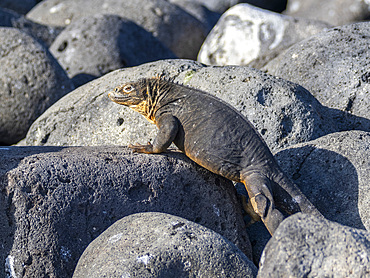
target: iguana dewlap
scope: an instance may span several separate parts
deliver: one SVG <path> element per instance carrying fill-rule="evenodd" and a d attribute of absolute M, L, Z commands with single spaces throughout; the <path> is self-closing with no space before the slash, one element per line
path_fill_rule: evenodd
<path fill-rule="evenodd" d="M 291 181 L 283 174 L 269 149 L 262 138 L 250 122 L 241 113 L 225 102 L 207 93 L 159 78 L 141 79 L 140 80 L 119 86 L 109 93 L 110 100 L 129 107 L 145 116 L 148 120 L 156 124 L 159 130 L 153 144 L 129 146 L 136 152 L 147 153 L 160 153 L 165 151 L 172 142 L 191 159 L 208 170 L 225 177 L 231 180 L 244 183 L 248 192 L 250 203 L 255 213 L 260 217 L 272 235 L 285 216 L 276 208 L 282 209 L 290 214 L 300 211 L 321 216 L 321 214 Z M 257 217 L 251 212 L 252 219 Z"/>

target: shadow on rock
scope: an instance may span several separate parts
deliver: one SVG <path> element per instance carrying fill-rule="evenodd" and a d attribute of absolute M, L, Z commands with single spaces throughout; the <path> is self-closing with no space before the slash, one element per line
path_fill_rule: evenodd
<path fill-rule="evenodd" d="M 331 133 L 344 131 L 355 130 L 359 130 L 363 131 L 370 132 L 370 119 L 359 116 L 349 113 L 351 104 L 352 103 L 348 103 L 348 110 L 344 111 L 334 108 L 329 107 L 322 105 L 316 98 L 314 102 L 315 102 L 316 111 L 320 116 L 322 121 L 318 127 L 322 130 L 326 131 L 325 135 Z M 297 98 L 303 102 L 307 102 L 307 94 L 312 96 L 311 92 L 310 92 L 302 86 L 298 85 L 301 91 L 305 91 L 306 94 L 297 94 Z M 319 135 L 317 138 L 325 134 L 316 133 Z"/>
<path fill-rule="evenodd" d="M 336 131 L 335 129 L 334 133 L 335 132 L 354 130 L 359 130 L 363 131 L 370 132 L 370 119 L 354 115 L 346 111 L 340 111 L 342 110 L 326 107 L 324 105 L 323 109 L 331 120 L 332 119 L 335 124 Z"/>
<path fill-rule="evenodd" d="M 279 161 L 284 161 L 285 165 L 280 164 L 307 197 L 327 219 L 353 228 L 366 229 L 360 216 L 359 211 L 359 179 L 356 168 L 351 161 L 339 153 L 310 145 L 300 147 L 296 147 L 283 150 L 276 155 Z M 291 170 L 286 171 L 287 167 Z"/>
<path fill-rule="evenodd" d="M 72 77 L 71 79 L 73 83 L 76 87 L 76 88 L 95 79 L 99 76 L 94 75 L 85 73 L 81 73 Z"/>

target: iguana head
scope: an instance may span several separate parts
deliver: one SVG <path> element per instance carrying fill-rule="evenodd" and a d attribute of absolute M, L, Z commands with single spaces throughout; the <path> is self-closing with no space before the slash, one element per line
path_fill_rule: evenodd
<path fill-rule="evenodd" d="M 169 88 L 168 81 L 164 80 L 159 77 L 149 78 L 139 79 L 138 81 L 126 83 L 117 87 L 112 91 L 108 93 L 109 98 L 113 101 L 119 104 L 127 106 L 136 111 L 140 113 L 145 117 L 151 122 L 155 122 L 154 115 L 155 111 L 157 110 L 156 106 L 158 102 L 158 98 L 162 93 L 167 92 Z"/>
<path fill-rule="evenodd" d="M 135 110 L 137 110 L 135 108 L 142 103 L 146 101 L 147 97 L 146 89 L 143 85 L 145 84 L 140 84 L 142 80 L 137 81 L 139 82 L 134 82 L 126 83 L 122 85 L 118 86 L 112 91 L 109 92 L 108 95 L 111 100 L 119 104 L 127 106 Z"/>

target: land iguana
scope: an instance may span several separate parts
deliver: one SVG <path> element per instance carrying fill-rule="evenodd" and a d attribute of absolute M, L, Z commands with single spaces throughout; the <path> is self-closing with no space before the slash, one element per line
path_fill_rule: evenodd
<path fill-rule="evenodd" d="M 249 196 L 249 213 L 254 221 L 261 219 L 272 235 L 284 218 L 283 214 L 278 208 L 289 214 L 300 212 L 307 213 L 322 217 L 320 213 L 287 176 L 283 173 L 263 139 L 247 118 L 229 104 L 205 92 L 172 82 L 159 76 L 153 78 L 145 78 L 118 86 L 108 94 L 110 99 L 119 104 L 127 106 L 143 115 L 146 119 L 155 124 L 159 130 L 153 144 L 149 143 L 145 145 L 128 145 L 134 152 L 152 154 L 164 152 L 172 142 L 193 161 L 214 173 L 234 181 L 244 183 Z"/>

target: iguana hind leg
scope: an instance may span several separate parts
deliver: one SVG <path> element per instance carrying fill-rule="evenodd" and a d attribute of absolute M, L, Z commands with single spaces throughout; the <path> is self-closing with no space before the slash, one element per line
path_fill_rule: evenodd
<path fill-rule="evenodd" d="M 253 173 L 245 178 L 244 183 L 248 193 L 249 197 L 249 201 L 252 206 L 255 213 L 250 215 L 254 221 L 256 218 L 255 214 L 257 214 L 261 219 L 272 236 L 275 231 L 284 218 L 283 214 L 277 209 L 276 209 L 271 191 L 270 184 L 269 186 L 270 181 L 265 177 L 257 173 Z"/>

